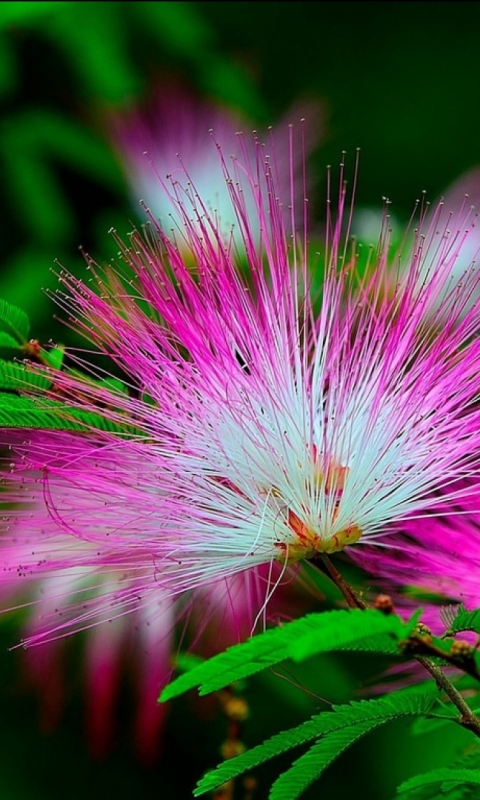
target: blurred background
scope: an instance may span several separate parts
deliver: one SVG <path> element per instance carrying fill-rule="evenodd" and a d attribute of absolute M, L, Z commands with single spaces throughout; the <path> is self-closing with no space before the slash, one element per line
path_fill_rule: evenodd
<path fill-rule="evenodd" d="M 122 235 L 144 219 L 137 200 L 144 197 L 155 212 L 155 185 L 147 181 L 142 151 L 148 149 L 162 174 L 175 167 L 166 163 L 178 151 L 195 158 L 199 130 L 208 139 L 207 129 L 262 130 L 304 117 L 312 230 L 322 230 L 327 164 L 338 165 L 343 150 L 352 168 L 357 147 L 361 148 L 357 206 L 367 210 L 381 210 L 383 197 L 389 196 L 396 221 L 407 222 L 415 201 L 424 189 L 433 201 L 455 180 L 480 164 L 480 72 L 478 62 L 479 2 L 370 2 L 4 2 L 0 4 L 0 222 L 2 238 L 0 297 L 27 310 L 35 339 L 70 341 L 71 333 L 54 319 L 55 308 L 45 291 L 56 287 L 54 260 L 83 278 L 86 273 L 80 245 L 102 263 L 115 256 L 118 248 L 107 232 L 113 225 Z M 28 681 L 22 651 L 8 649 L 21 638 L 17 617 L 4 617 L 0 624 L 0 747 L 1 800 L 101 796 L 179 800 L 190 797 L 196 778 L 220 759 L 218 751 L 227 722 L 213 701 L 203 709 L 188 699 L 173 705 L 154 753 L 147 763 L 137 753 L 130 724 L 135 697 L 126 674 L 108 747 L 94 755 L 86 731 L 81 636 L 68 645 L 65 666 L 67 678 L 61 712 L 43 715 L 41 698 Z M 341 796 L 354 784 L 371 800 L 390 800 L 398 783 L 419 769 L 440 764 L 459 743 L 440 733 L 437 740 L 420 735 L 412 743 L 402 723 L 371 737 L 341 759 L 304 797 L 312 798 L 329 789 Z M 314 695 L 292 688 L 289 681 L 271 676 L 247 687 L 251 716 L 244 735 L 249 744 L 324 707 L 321 697 L 330 702 L 348 699 L 365 678 L 382 669 L 382 664 L 363 664 L 361 677 L 353 673 L 349 660 L 327 657 L 295 677 Z M 261 771 L 253 800 L 266 799 L 268 784 L 281 766 L 279 761 Z M 191 136 L 192 118 L 180 111 L 185 97 L 188 109 L 197 109 Z M 240 786 L 237 798 L 248 797 Z"/>

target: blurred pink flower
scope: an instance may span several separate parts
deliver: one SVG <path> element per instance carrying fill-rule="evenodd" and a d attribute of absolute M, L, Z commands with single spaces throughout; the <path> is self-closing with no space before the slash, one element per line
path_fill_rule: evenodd
<path fill-rule="evenodd" d="M 214 218 L 216 227 L 226 236 L 232 234 L 236 245 L 242 247 L 242 235 L 221 161 L 210 139 L 209 130 L 225 156 L 252 160 L 257 144 L 252 136 L 238 137 L 237 132 L 249 133 L 256 125 L 237 110 L 197 95 L 181 84 L 170 82 L 155 91 L 142 106 L 134 106 L 114 116 L 111 123 L 112 138 L 126 172 L 135 208 L 141 197 L 165 231 L 175 231 L 179 246 L 188 249 L 188 243 L 183 241 L 183 214 L 187 213 L 201 234 L 205 234 L 205 228 L 196 217 L 203 217 L 204 210 Z M 285 202 L 289 202 L 292 186 L 297 204 L 303 203 L 303 179 L 304 159 L 320 144 L 324 132 L 323 111 L 318 101 L 312 99 L 297 103 L 276 128 L 265 132 L 278 177 L 278 187 Z M 179 189 L 183 205 L 182 211 L 160 187 L 157 175 L 188 180 L 194 191 Z M 298 147 L 291 153 L 287 137 L 277 135 L 289 122 L 297 124 L 302 116 L 308 119 L 304 130 L 303 149 Z M 250 235 L 259 243 L 261 219 L 255 216 L 255 195 L 246 188 L 243 198 L 250 221 Z M 296 179 L 291 184 L 291 171 Z"/>
<path fill-rule="evenodd" d="M 409 225 L 406 234 L 401 230 L 399 222 L 392 215 L 390 202 L 385 197 L 383 210 L 364 208 L 355 212 L 353 228 L 356 237 L 365 244 L 374 242 L 378 236 L 383 237 L 388 227 L 393 241 L 404 241 L 403 249 L 404 254 L 400 263 L 394 261 L 391 271 L 390 289 L 395 291 L 395 286 L 403 281 L 408 288 L 410 281 L 410 270 L 413 253 L 421 247 L 421 239 L 424 235 L 429 243 L 422 259 L 422 268 L 417 276 L 420 289 L 425 280 L 435 280 L 438 250 L 444 250 L 453 233 L 458 233 L 458 224 L 461 219 L 469 219 L 469 233 L 452 259 L 450 274 L 447 281 L 441 275 L 439 281 L 444 289 L 432 293 L 425 305 L 424 314 L 432 326 L 442 326 L 450 322 L 444 307 L 444 299 L 455 292 L 455 288 L 480 265 L 480 226 L 476 209 L 480 209 L 480 167 L 468 171 L 447 188 L 437 203 L 431 204 L 424 199 L 416 202 L 423 207 L 420 229 L 417 225 Z M 464 312 L 475 304 L 480 296 L 480 284 L 467 278 L 470 288 L 470 296 L 466 294 L 464 288 L 459 289 L 459 301 L 463 306 Z"/>
<path fill-rule="evenodd" d="M 55 496 L 47 497 L 40 482 L 24 487 L 28 493 L 18 509 L 10 512 L 9 526 L 0 539 L 0 560 L 4 578 L 0 594 L 2 605 L 23 610 L 27 615 L 23 628 L 23 643 L 43 645 L 27 648 L 24 653 L 26 680 L 37 690 L 41 701 L 41 727 L 50 730 L 58 721 L 71 694 L 72 676 L 65 675 L 68 656 L 64 634 L 74 620 L 77 630 L 84 630 L 84 677 L 87 691 L 85 712 L 90 746 L 94 755 L 100 758 L 110 749 L 116 737 L 119 698 L 124 691 L 126 670 L 134 674 L 133 740 L 139 757 L 146 762 L 153 762 L 157 756 L 167 708 L 157 703 L 158 694 L 171 676 L 177 648 L 192 650 L 197 654 L 210 655 L 248 637 L 253 631 L 265 594 L 264 586 L 272 577 L 258 570 L 251 570 L 176 598 L 166 595 L 158 583 L 154 560 L 139 569 L 124 566 L 110 549 L 67 535 L 60 530 L 53 508 L 64 515 L 90 513 L 88 495 L 74 497 L 61 485 L 55 487 Z M 102 458 L 91 441 L 78 437 L 75 441 L 75 458 L 83 457 L 93 468 L 95 457 Z M 49 446 L 59 450 L 72 444 L 67 436 L 53 434 L 48 440 Z M 26 565 L 33 559 L 41 566 L 41 577 L 26 582 L 30 571 Z M 284 612 L 280 602 L 271 613 L 288 613 L 283 596 Z M 74 551 L 77 563 L 73 568 L 69 566 Z M 16 485 L 16 499 L 20 498 L 23 489 Z M 293 613 L 295 602 L 288 609 Z"/>
<path fill-rule="evenodd" d="M 100 548 L 87 541 L 62 534 L 49 508 L 50 503 L 35 486 L 21 512 L 12 511 L 9 529 L 0 540 L 0 557 L 5 579 L 1 589 L 2 604 L 23 608 L 28 613 L 23 631 L 25 639 L 32 644 L 41 642 L 43 647 L 26 649 L 26 678 L 40 693 L 42 727 L 49 728 L 55 725 L 63 710 L 71 681 L 65 674 L 66 656 L 63 626 L 74 617 L 80 630 L 86 628 L 84 671 L 87 690 L 86 720 L 92 752 L 99 757 L 110 747 L 114 738 L 116 708 L 123 682 L 122 675 L 127 666 L 136 673 L 135 741 L 140 756 L 149 761 L 155 756 L 166 710 L 156 702 L 160 688 L 167 682 L 172 670 L 171 652 L 174 647 L 175 603 L 156 586 L 153 568 L 147 564 L 141 571 L 129 571 L 105 549 L 103 567 L 93 563 L 99 556 Z M 23 566 L 34 557 L 45 565 L 44 573 L 40 579 L 26 582 L 27 568 Z M 118 600 L 126 595 L 129 615 L 115 613 Z M 56 489 L 55 502 L 59 507 L 69 504 L 60 487 Z M 67 567 L 74 549 L 78 563 L 74 568 Z M 92 455 L 92 446 L 87 444 L 88 454 Z"/>
<path fill-rule="evenodd" d="M 439 222 L 439 231 L 442 227 L 449 229 L 451 220 L 465 209 L 471 209 L 476 225 L 472 233 L 466 241 L 453 268 L 452 275 L 453 280 L 461 281 L 464 275 L 478 259 L 480 251 L 480 226 L 478 222 L 478 209 L 480 209 L 480 166 L 463 174 L 444 191 L 442 198 L 443 210 Z M 475 300 L 478 296 L 480 287 L 476 287 Z"/>
<path fill-rule="evenodd" d="M 445 191 L 437 206 L 426 214 L 424 231 L 431 229 L 433 221 L 435 226 L 431 251 L 425 258 L 423 271 L 419 275 L 419 284 L 426 279 L 431 279 L 434 272 L 436 247 L 443 247 L 450 237 L 452 224 L 462 217 L 470 216 L 470 232 L 452 265 L 451 274 L 442 291 L 426 305 L 425 311 L 434 326 L 443 326 L 451 323 L 443 307 L 443 301 L 447 294 L 453 294 L 458 286 L 458 294 L 463 307 L 463 314 L 479 301 L 480 293 L 480 283 L 471 285 L 469 297 L 466 295 L 462 285 L 464 278 L 479 268 L 480 242 L 480 226 L 478 220 L 478 212 L 474 208 L 480 208 L 480 169 L 474 169 L 463 175 Z"/>

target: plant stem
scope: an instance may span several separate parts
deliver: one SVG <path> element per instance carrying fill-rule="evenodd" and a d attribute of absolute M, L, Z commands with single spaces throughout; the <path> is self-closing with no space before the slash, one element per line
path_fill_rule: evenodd
<path fill-rule="evenodd" d="M 438 687 L 443 690 L 460 713 L 461 717 L 458 721 L 460 725 L 474 733 L 480 739 L 480 720 L 472 711 L 464 699 L 439 666 L 435 665 L 430 659 L 422 655 L 412 656 L 427 670 L 434 679 Z M 336 568 L 326 554 L 319 554 L 313 561 L 321 570 L 329 576 L 335 585 L 339 588 L 346 600 L 349 607 L 363 610 L 372 607 L 363 600 Z"/>
<path fill-rule="evenodd" d="M 440 667 L 434 664 L 428 658 L 418 655 L 414 657 L 431 675 L 435 679 L 437 686 L 444 691 L 459 711 L 461 715 L 460 724 L 474 733 L 480 739 L 480 721 L 467 704 L 462 696 L 450 681 Z"/>
<path fill-rule="evenodd" d="M 367 603 L 358 594 L 350 585 L 333 564 L 327 555 L 322 553 L 313 561 L 322 571 L 328 575 L 336 586 L 340 589 L 346 600 L 349 607 L 356 608 L 365 609 L 369 607 Z"/>

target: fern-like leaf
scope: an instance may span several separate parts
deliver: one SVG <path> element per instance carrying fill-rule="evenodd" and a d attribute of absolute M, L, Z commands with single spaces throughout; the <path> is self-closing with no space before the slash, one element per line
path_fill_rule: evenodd
<path fill-rule="evenodd" d="M 464 631 L 473 631 L 480 635 L 480 609 L 469 611 L 462 605 L 460 604 L 456 610 L 456 614 L 453 618 L 448 620 L 449 625 L 448 630 L 449 635 Z"/>
<path fill-rule="evenodd" d="M 445 716 L 440 717 L 432 716 L 434 717 L 421 718 L 417 719 L 413 724 L 410 731 L 411 735 L 414 736 L 426 734 L 430 734 L 434 731 L 449 724 L 457 716 L 458 718 L 458 712 L 455 708 L 454 711 L 448 708 L 449 714 L 445 713 Z"/>
<path fill-rule="evenodd" d="M 0 331 L 10 335 L 17 345 L 24 345 L 28 340 L 30 328 L 30 324 L 28 316 L 24 311 L 0 298 Z"/>
<path fill-rule="evenodd" d="M 388 720 L 368 720 L 337 731 L 313 745 L 308 752 L 295 761 L 290 769 L 281 775 L 274 783 L 269 795 L 269 800 L 296 800 L 311 783 L 320 776 L 323 771 L 345 750 L 359 739 Z"/>
<path fill-rule="evenodd" d="M 42 397 L 33 399 L 29 397 L 19 396 L 12 393 L 0 393 L 0 427 L 4 427 L 20 429 L 24 428 L 48 430 L 64 430 L 84 432 L 89 432 L 93 430 L 106 431 L 123 435 L 131 435 L 140 434 L 140 431 L 126 421 L 124 425 L 120 423 L 116 423 L 99 413 L 85 411 Z"/>
<path fill-rule="evenodd" d="M 440 783 L 446 784 L 445 788 L 452 788 L 457 784 L 467 784 L 480 786 L 480 769 L 473 769 L 451 768 L 447 767 L 433 770 L 427 773 L 413 777 L 402 783 L 398 788 L 398 795 L 400 796 L 416 789 Z M 441 791 L 444 791 L 442 786 Z"/>
<path fill-rule="evenodd" d="M 349 609 L 311 614 L 253 637 L 245 642 L 231 647 L 188 673 L 177 678 L 164 689 L 160 697 L 163 702 L 197 686 L 202 695 L 219 689 L 289 658 L 299 661 L 308 656 L 318 653 L 343 649 L 364 639 L 372 640 L 380 635 L 390 635 L 393 641 L 398 641 L 410 635 L 414 623 L 404 623 L 395 615 L 384 615 L 380 611 Z"/>
<path fill-rule="evenodd" d="M 51 385 L 52 381 L 36 372 L 30 370 L 26 364 L 7 361 L 0 359 L 0 390 L 40 390 L 40 391 L 48 389 Z"/>
<path fill-rule="evenodd" d="M 307 630 L 299 634 L 290 642 L 289 655 L 294 661 L 302 661 L 308 658 L 326 650 L 356 650 L 370 652 L 378 652 L 375 648 L 380 648 L 380 653 L 386 653 L 385 641 L 388 637 L 391 643 L 397 643 L 402 639 L 406 639 L 415 630 L 421 610 L 415 612 L 411 619 L 406 624 L 398 617 L 394 615 L 387 615 L 372 609 L 362 611 L 351 609 L 347 612 L 349 620 L 344 622 L 340 621 L 341 629 L 336 629 L 335 624 L 327 632 L 322 630 L 323 626 L 319 620 L 319 630 Z M 400 653 L 397 645 L 396 652 Z M 388 654 L 393 651 L 388 649 Z"/>
<path fill-rule="evenodd" d="M 446 800 L 478 800 L 478 786 L 476 782 L 453 779 L 454 780 L 444 780 L 440 775 L 440 788 L 437 780 L 424 782 L 426 775 L 416 776 L 421 778 L 421 785 L 412 785 L 403 792 L 402 787 L 408 786 L 409 782 L 405 782 L 398 790 L 398 796 L 399 800 L 422 800 L 437 800 L 439 795 L 439 787 L 442 797 Z M 449 776 L 455 773 L 459 775 L 466 771 L 470 773 L 479 771 L 480 763 L 480 746 L 463 753 L 447 766 Z M 417 780 L 413 778 L 410 782 Z"/>
<path fill-rule="evenodd" d="M 436 701 L 435 695 L 429 692 L 416 694 L 412 691 L 392 692 L 389 696 L 371 700 L 357 701 L 334 707 L 333 712 L 329 711 L 320 713 L 298 726 L 275 735 L 261 744 L 234 758 L 228 760 L 204 776 L 195 790 L 196 795 L 209 791 L 225 782 L 281 753 L 319 737 L 346 729 L 354 729 L 353 734 L 363 723 L 375 727 L 396 717 L 408 715 L 421 715 L 429 713 Z M 368 728 L 360 734 L 368 732 Z"/>

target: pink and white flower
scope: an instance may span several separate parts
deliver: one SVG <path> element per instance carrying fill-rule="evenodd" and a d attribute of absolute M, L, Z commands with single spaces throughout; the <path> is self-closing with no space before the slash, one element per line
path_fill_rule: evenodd
<path fill-rule="evenodd" d="M 443 632 L 442 611 L 445 607 L 462 603 L 471 609 L 480 606 L 479 576 L 480 572 L 480 531 L 478 513 L 480 498 L 480 485 L 478 480 L 463 481 L 459 499 L 446 509 L 442 494 L 432 497 L 428 515 L 418 519 L 411 519 L 397 525 L 395 538 L 384 547 L 368 547 L 349 552 L 352 559 L 372 576 L 372 589 L 389 593 L 399 611 L 405 609 L 410 613 L 416 603 L 420 602 L 423 609 L 422 620 L 438 635 Z"/>
<path fill-rule="evenodd" d="M 16 608 L 26 619 L 23 625 L 23 644 L 43 646 L 25 648 L 24 659 L 26 683 L 33 685 L 40 697 L 40 723 L 43 730 L 55 727 L 71 695 L 72 676 L 65 671 L 70 658 L 65 634 L 72 628 L 84 631 L 83 658 L 76 669 L 83 674 L 86 691 L 85 713 L 89 744 L 95 757 L 102 757 L 111 747 L 116 738 L 118 723 L 118 701 L 124 690 L 127 671 L 134 676 L 132 739 L 138 755 L 143 761 L 152 762 L 157 758 L 166 715 L 166 707 L 157 703 L 158 694 L 170 677 L 175 664 L 175 654 L 179 647 L 207 656 L 246 638 L 252 633 L 270 575 L 251 570 L 177 598 L 166 595 L 158 584 L 154 562 L 132 569 L 118 561 L 110 549 L 60 532 L 53 507 L 63 515 L 89 513 L 87 495 L 72 495 L 59 484 L 50 498 L 45 492 L 46 486 L 28 480 L 22 487 L 13 476 L 15 499 L 19 500 L 24 489 L 27 493 L 17 509 L 10 511 L 9 524 L 0 538 L 0 561 L 4 579 L 0 586 L 0 601 L 3 607 Z M 95 457 L 101 458 L 90 440 L 76 438 L 76 456 L 89 460 L 92 469 Z M 285 588 L 277 594 L 275 613 L 293 614 L 297 604 L 286 601 Z M 74 443 L 62 436 L 53 435 L 48 443 L 59 449 Z M 69 566 L 74 552 L 76 564 Z M 115 470 L 114 461 L 110 460 L 110 469 Z"/>
<path fill-rule="evenodd" d="M 365 280 L 360 280 L 341 232 L 346 197 L 342 176 L 338 220 L 328 225 L 322 297 L 309 296 L 308 245 L 303 209 L 294 206 L 295 190 L 283 199 L 277 187 L 275 159 L 255 140 L 255 158 L 229 160 L 219 153 L 250 269 L 247 277 L 239 268 L 231 238 L 223 235 L 187 177 L 160 184 L 182 220 L 182 248 L 151 218 L 150 233 L 134 233 L 128 246 L 120 243 L 125 266 L 102 269 L 89 260 L 92 283 L 84 283 L 62 272 L 63 289 L 58 299 L 99 352 L 107 353 L 125 377 L 126 394 L 116 393 L 66 371 L 52 373 L 55 393 L 114 422 L 131 422 L 137 432 L 129 437 L 106 431 L 83 435 L 37 432 L 18 444 L 6 499 L 21 506 L 6 514 L 20 523 L 23 495 L 44 506 L 49 521 L 20 565 L 12 547 L 6 574 L 18 573 L 27 581 L 68 571 L 80 577 L 85 569 L 107 569 L 119 575 L 101 600 L 53 622 L 49 635 L 62 635 L 99 620 L 105 607 L 111 620 L 137 607 L 139 597 L 175 597 L 257 567 L 281 566 L 362 543 L 385 542 L 395 523 L 428 516 L 432 492 L 442 490 L 441 512 L 468 492 L 459 481 L 479 475 L 480 383 L 479 302 L 471 299 L 480 279 L 472 268 L 450 291 L 445 291 L 468 234 L 469 214 L 451 221 L 447 234 L 437 244 L 435 214 L 410 255 L 407 274 L 392 291 L 385 242 Z M 424 308 L 438 299 L 448 324 L 433 335 L 424 318 Z M 267 602 L 278 577 L 271 577 L 263 600 Z M 301 241 L 287 232 L 298 227 Z M 182 251 L 189 245 L 188 267 Z M 419 283 L 426 270 L 432 278 Z"/>

